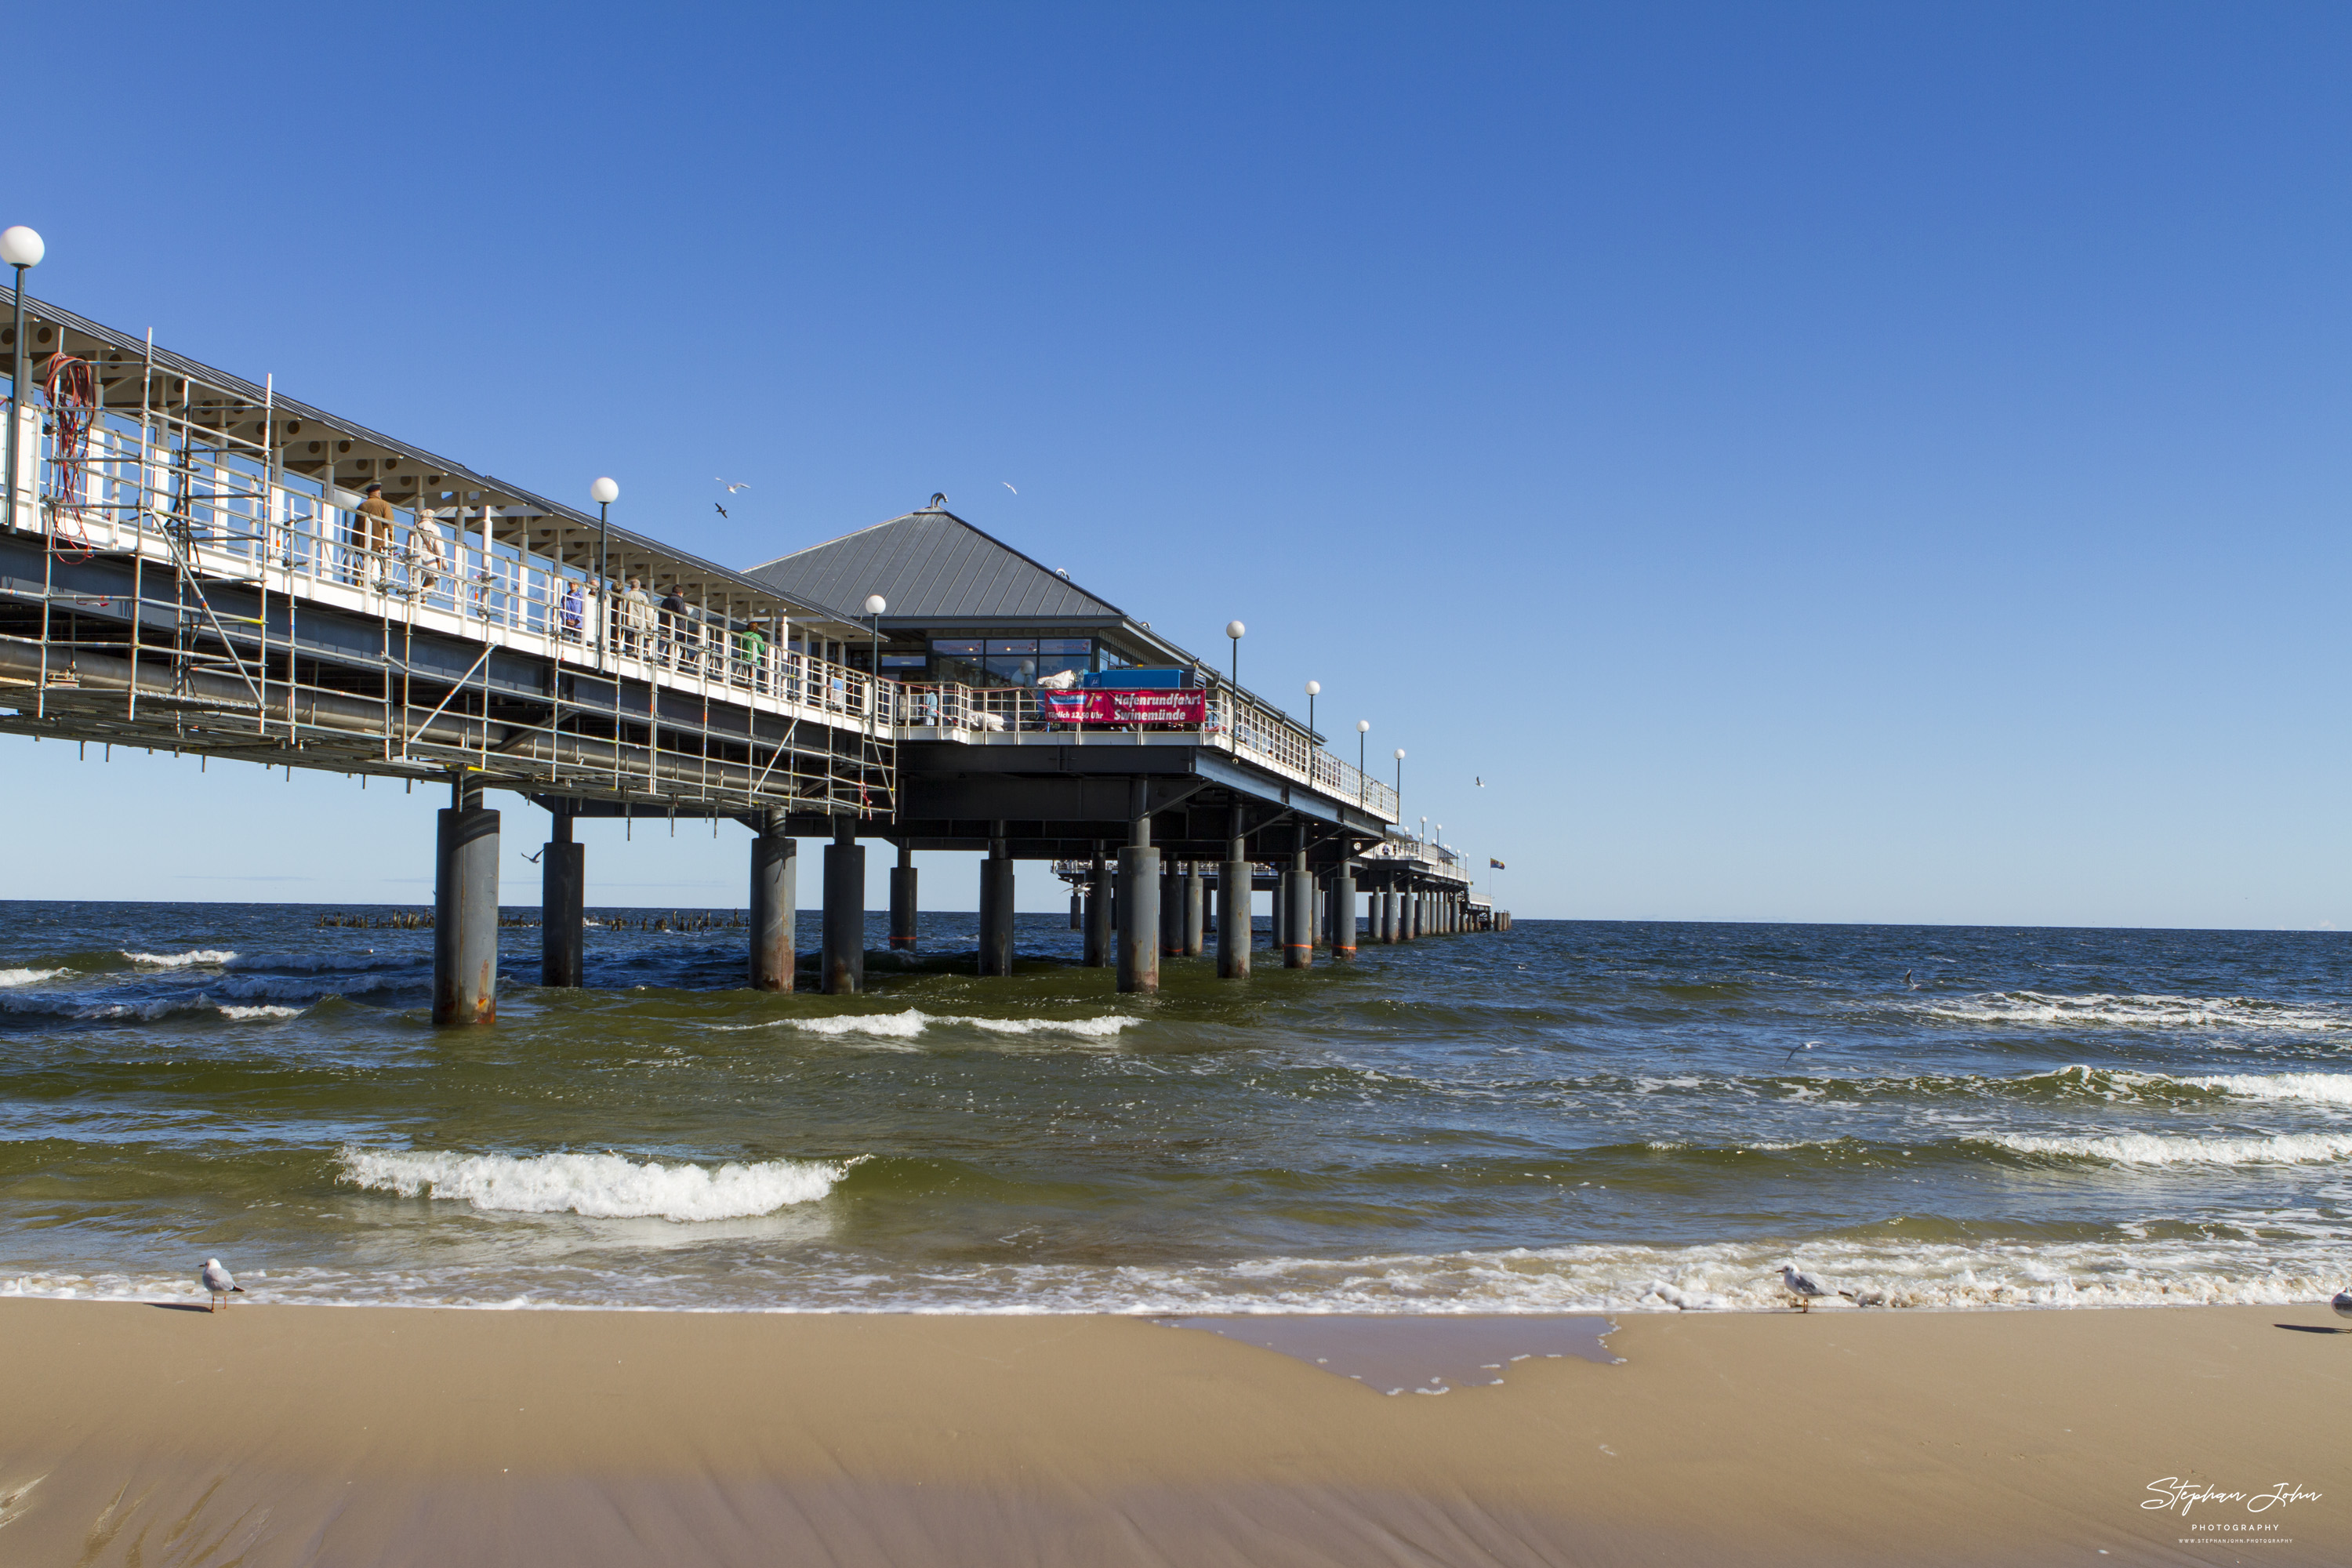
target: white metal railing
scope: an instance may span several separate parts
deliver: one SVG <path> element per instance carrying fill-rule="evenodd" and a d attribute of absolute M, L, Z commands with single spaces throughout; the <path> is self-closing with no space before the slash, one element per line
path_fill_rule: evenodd
<path fill-rule="evenodd" d="M 390 507 L 388 517 L 362 512 L 348 492 L 278 466 L 261 445 L 161 410 L 104 411 L 91 423 L 85 458 L 69 472 L 58 460 L 50 433 L 37 418 L 25 418 L 18 526 L 49 534 L 52 553 L 66 560 L 91 551 L 136 554 L 164 563 L 182 554 L 202 574 L 457 632 L 483 641 L 530 645 L 568 663 L 597 665 L 609 603 L 593 574 L 499 538 L 499 510 L 478 503 L 438 510 Z M 897 723 L 895 684 L 798 649 L 778 645 L 709 605 L 667 610 L 648 597 L 623 595 L 612 629 L 611 657 L 619 668 L 659 685 L 817 710 L 852 725 Z"/>
<path fill-rule="evenodd" d="M 18 416 L 26 448 L 17 526 L 49 533 L 54 556 L 104 550 L 166 563 L 184 554 L 191 569 L 283 593 L 541 653 L 580 666 L 613 666 L 661 686 L 819 712 L 850 727 L 950 730 L 966 736 L 1068 730 L 1042 714 L 1034 689 L 891 680 L 772 641 L 719 605 L 666 609 L 648 597 L 622 594 L 605 639 L 615 595 L 592 573 L 499 536 L 507 514 L 485 502 L 371 513 L 346 489 L 285 467 L 281 453 L 235 429 L 254 414 L 233 395 L 158 371 L 144 384 L 164 388 L 159 402 L 98 410 L 81 459 L 68 469 L 36 409 Z M 1185 732 L 1389 821 L 1397 821 L 1397 792 L 1315 745 L 1308 731 L 1284 713 L 1220 686 L 1208 691 L 1203 723 L 1126 726 L 1136 732 Z"/>
<path fill-rule="evenodd" d="M 1204 722 L 1197 726 L 1158 721 L 1123 726 L 1070 725 L 1047 717 L 1032 688 L 975 688 L 958 683 L 904 683 L 898 700 L 905 716 L 898 722 L 912 729 L 947 729 L 972 734 L 1036 734 L 1112 729 L 1139 735 L 1178 734 L 1199 737 L 1332 797 L 1348 801 L 1389 822 L 1399 819 L 1396 791 L 1314 744 L 1308 731 L 1286 715 L 1221 686 L 1206 692 Z"/>

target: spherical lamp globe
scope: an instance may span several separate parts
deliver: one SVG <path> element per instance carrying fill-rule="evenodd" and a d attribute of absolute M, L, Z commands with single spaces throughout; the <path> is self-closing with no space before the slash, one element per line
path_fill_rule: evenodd
<path fill-rule="evenodd" d="M 610 477 L 599 477 L 591 485 L 591 498 L 600 505 L 609 504 L 617 500 L 619 493 L 617 483 Z"/>
<path fill-rule="evenodd" d="M 0 261 L 11 267 L 32 267 L 39 265 L 45 257 L 45 243 L 39 234 L 27 226 L 12 226 L 0 233 Z"/>

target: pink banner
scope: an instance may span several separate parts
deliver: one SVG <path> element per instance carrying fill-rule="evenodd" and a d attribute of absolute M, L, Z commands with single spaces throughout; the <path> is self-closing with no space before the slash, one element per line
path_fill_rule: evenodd
<path fill-rule="evenodd" d="M 1197 689 L 1104 689 L 1060 692 L 1042 690 L 1036 694 L 1045 717 L 1055 721 L 1074 723 L 1199 725 L 1205 721 L 1205 691 Z"/>

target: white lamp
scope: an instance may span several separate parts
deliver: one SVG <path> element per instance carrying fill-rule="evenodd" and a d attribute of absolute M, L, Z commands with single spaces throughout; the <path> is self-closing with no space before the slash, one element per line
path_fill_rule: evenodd
<path fill-rule="evenodd" d="M 871 616 L 877 616 L 886 612 L 887 607 L 887 601 L 882 595 L 875 594 L 867 596 L 864 602 L 865 612 Z"/>
<path fill-rule="evenodd" d="M 11 226 L 0 232 L 0 263 L 17 268 L 28 268 L 39 265 L 45 257 L 45 243 L 39 234 L 28 226 L 20 225 Z"/>
<path fill-rule="evenodd" d="M 609 477 L 600 477 L 592 482 L 591 490 L 592 499 L 601 505 L 608 505 L 618 499 L 619 492 L 617 483 Z"/>

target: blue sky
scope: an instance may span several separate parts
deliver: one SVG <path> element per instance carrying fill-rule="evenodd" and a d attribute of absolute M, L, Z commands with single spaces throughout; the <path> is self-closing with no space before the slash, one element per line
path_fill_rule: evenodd
<path fill-rule="evenodd" d="M 1510 864 L 1502 900 L 1525 916 L 2250 926 L 2348 924 L 2339 597 L 2346 579 L 2348 14 L 2332 6 L 491 7 L 128 9 L 98 51 L 78 16 L 29 12 L 13 39 L 97 95 L 16 166 L 0 206 L 49 241 L 32 291 L 552 495 L 613 473 L 629 524 L 741 565 L 891 516 L 943 489 L 955 510 L 1213 658 L 1227 618 L 1247 621 L 1244 678 L 1277 694 L 1319 679 L 1324 727 L 1407 748 L 1407 812 Z M 11 890 L 25 897 L 422 899 L 430 886 L 431 798 L 119 753 L 109 766 L 16 739 L 2 787 L 25 818 L 80 829 L 19 840 Z M 739 902 L 746 835 L 733 826 L 590 847 L 592 902 Z M 971 908 L 977 875 L 937 858 L 926 902 Z M 512 800 L 509 836 L 535 849 L 544 817 Z M 752 481 L 721 523 L 712 474 Z M 1024 907 L 1054 908 L 1059 889 L 1031 870 Z M 509 899 L 535 901 L 537 874 L 517 858 Z"/>

